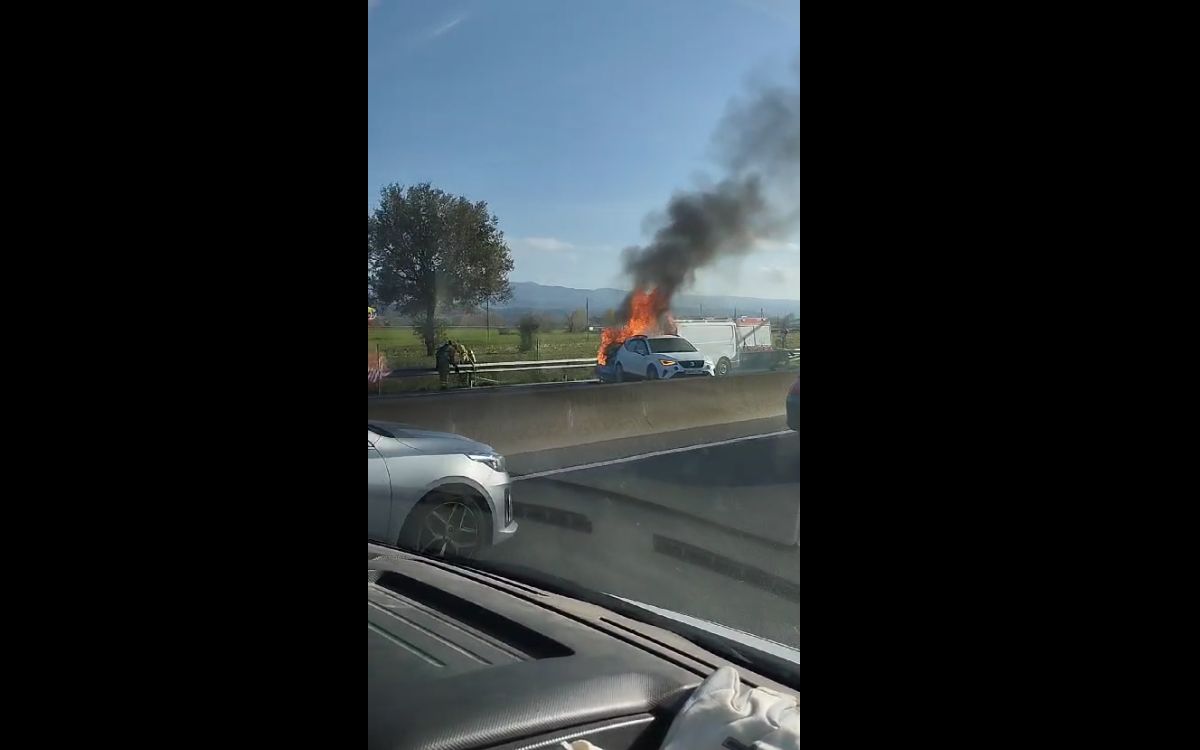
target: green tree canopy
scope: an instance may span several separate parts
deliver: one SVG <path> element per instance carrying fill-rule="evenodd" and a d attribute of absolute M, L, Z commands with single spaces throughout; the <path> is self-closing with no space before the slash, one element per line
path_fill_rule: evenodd
<path fill-rule="evenodd" d="M 441 312 L 456 309 L 472 310 L 486 300 L 505 301 L 512 298 L 507 276 L 514 266 L 495 215 L 489 213 L 486 202 L 473 202 L 423 183 L 405 188 L 393 183 L 381 189 L 380 203 L 368 220 L 369 299 L 395 306 L 398 311 L 414 318 L 422 331 L 428 354 L 432 354 L 437 344 L 437 321 Z"/>

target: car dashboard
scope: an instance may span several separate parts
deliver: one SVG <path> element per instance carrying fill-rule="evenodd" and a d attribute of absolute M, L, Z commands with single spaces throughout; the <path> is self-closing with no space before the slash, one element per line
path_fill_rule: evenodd
<path fill-rule="evenodd" d="M 676 713 L 702 679 L 728 662 L 674 633 L 604 608 L 484 572 L 368 544 L 368 748 L 396 750 L 530 750 L 555 747 L 559 742 L 585 739 L 606 750 L 648 750 L 659 747 Z M 735 664 L 744 682 L 796 695 L 795 691 Z"/>

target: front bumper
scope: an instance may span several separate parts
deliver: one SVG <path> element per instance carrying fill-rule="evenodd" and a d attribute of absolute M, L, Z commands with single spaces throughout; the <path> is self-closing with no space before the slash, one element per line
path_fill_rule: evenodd
<path fill-rule="evenodd" d="M 678 364 L 665 367 L 659 365 L 660 378 L 664 379 L 668 379 L 690 377 L 715 377 L 715 373 L 712 365 L 707 364 L 700 368 L 686 368 Z"/>
<path fill-rule="evenodd" d="M 493 531 L 491 543 L 495 545 L 512 538 L 518 529 L 512 499 L 512 484 L 507 473 L 503 473 L 503 482 L 498 482 L 485 487 L 492 510 Z"/>

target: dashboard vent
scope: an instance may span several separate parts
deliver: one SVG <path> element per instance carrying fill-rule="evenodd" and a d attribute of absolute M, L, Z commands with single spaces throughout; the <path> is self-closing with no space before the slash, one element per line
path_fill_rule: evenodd
<path fill-rule="evenodd" d="M 467 600 L 412 578 L 389 571 L 383 571 L 374 582 L 378 586 L 424 605 L 450 618 L 461 625 L 475 629 L 492 638 L 535 659 L 569 656 L 575 653 L 565 646 L 529 628 Z"/>

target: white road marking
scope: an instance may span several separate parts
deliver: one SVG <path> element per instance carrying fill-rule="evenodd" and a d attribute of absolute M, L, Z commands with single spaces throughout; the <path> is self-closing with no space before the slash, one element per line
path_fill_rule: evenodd
<path fill-rule="evenodd" d="M 751 440 L 778 436 L 794 433 L 789 429 L 769 433 L 747 436 L 725 440 L 645 453 L 621 458 L 555 469 L 510 477 L 512 482 L 543 477 L 558 474 L 641 460 L 664 455 L 681 453 L 706 448 L 731 444 Z"/>

